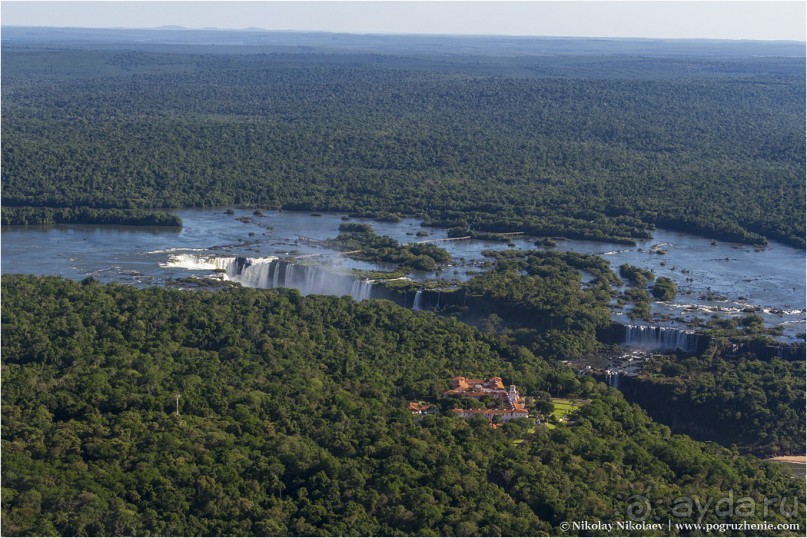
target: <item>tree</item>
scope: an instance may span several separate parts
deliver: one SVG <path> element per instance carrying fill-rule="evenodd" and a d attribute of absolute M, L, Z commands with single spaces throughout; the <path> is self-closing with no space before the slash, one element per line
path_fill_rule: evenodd
<path fill-rule="evenodd" d="M 669 301 L 673 300 L 677 292 L 677 287 L 674 281 L 666 277 L 659 277 L 652 288 L 652 293 L 655 298 L 664 301 Z"/>

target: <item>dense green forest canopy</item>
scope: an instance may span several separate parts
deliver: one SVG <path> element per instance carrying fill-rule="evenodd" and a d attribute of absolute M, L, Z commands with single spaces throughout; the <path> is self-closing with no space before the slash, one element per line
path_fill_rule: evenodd
<path fill-rule="evenodd" d="M 403 309 L 384 301 L 353 302 L 350 298 L 302 297 L 295 291 L 233 288 L 216 292 L 145 289 L 42 277 L 4 276 L 2 283 L 3 376 L 2 409 L 3 535 L 125 535 L 559 535 L 562 522 L 578 520 L 624 521 L 638 493 L 649 502 L 648 521 L 720 523 L 804 521 L 804 484 L 777 467 L 712 444 L 697 443 L 651 421 L 639 407 L 629 405 L 618 391 L 550 365 L 526 350 L 452 320 Z M 438 416 L 417 419 L 405 409 L 407 398 L 432 398 L 448 388 L 451 375 L 499 376 L 529 397 L 558 396 L 587 398 L 575 426 L 547 429 L 526 421 L 512 421 L 496 431 L 485 422 Z M 682 512 L 680 499 L 717 500 L 751 498 L 754 512 L 726 516 L 713 510 Z"/>
<path fill-rule="evenodd" d="M 182 227 L 182 221 L 180 217 L 163 212 L 159 212 L 136 209 L 69 207 L 56 208 L 50 207 L 37 207 L 3 206 L 2 211 L 2 225 L 52 224 L 100 224 Z"/>
<path fill-rule="evenodd" d="M 452 58 L 432 52 L 392 53 L 327 52 L 261 53 L 260 47 L 222 54 L 222 47 L 109 45 L 59 50 L 15 46 L 13 41 L 3 44 L 2 117 L 4 130 L 2 202 L 9 206 L 136 208 L 238 204 L 255 206 L 421 216 L 431 223 L 487 231 L 526 231 L 542 236 L 626 240 L 647 235 L 654 225 L 758 244 L 769 238 L 804 245 L 805 107 L 804 58 L 675 56 L 665 58 L 624 55 L 474 56 L 459 54 Z"/>
<path fill-rule="evenodd" d="M 576 358 L 599 349 L 601 345 L 597 340 L 597 331 L 610 326 L 608 306 L 612 296 L 612 286 L 618 279 L 606 261 L 600 257 L 570 252 L 512 251 L 489 251 L 485 254 L 495 261 L 490 270 L 461 285 L 457 293 L 462 297 L 446 308 L 451 313 L 470 323 L 476 323 L 489 330 L 495 330 L 512 337 L 514 341 L 544 356 L 560 359 Z M 582 271 L 586 271 L 594 277 L 590 284 L 582 285 Z"/>
<path fill-rule="evenodd" d="M 626 383 L 622 389 L 627 398 L 640 404 L 657 420 L 698 438 L 714 440 L 726 445 L 736 444 L 742 451 L 763 456 L 786 454 L 803 454 L 805 450 L 805 363 L 803 359 L 790 361 L 775 358 L 762 360 L 751 352 L 731 357 L 714 346 L 700 357 L 670 357 L 654 360 L 646 366 L 638 381 Z"/>

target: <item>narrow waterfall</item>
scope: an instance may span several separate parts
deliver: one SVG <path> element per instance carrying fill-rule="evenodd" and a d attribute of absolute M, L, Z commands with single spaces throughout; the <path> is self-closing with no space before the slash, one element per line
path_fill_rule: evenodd
<path fill-rule="evenodd" d="M 355 301 L 360 301 L 371 298 L 372 287 L 373 285 L 372 281 L 366 280 L 355 280 L 351 288 L 351 295 Z"/>
<path fill-rule="evenodd" d="M 418 290 L 415 294 L 415 295 L 412 308 L 414 310 L 421 310 L 423 309 L 422 304 L 422 300 L 423 290 Z"/>
<path fill-rule="evenodd" d="M 699 335 L 693 331 L 689 331 L 672 328 L 635 325 L 625 325 L 624 345 L 649 349 L 668 350 L 680 350 L 686 352 L 697 352 Z"/>
<path fill-rule="evenodd" d="M 277 288 L 281 286 L 279 286 L 279 282 L 280 272 L 279 267 L 278 267 L 273 271 L 272 272 L 272 283 L 271 288 Z"/>
<path fill-rule="evenodd" d="M 319 272 L 315 266 L 306 266 L 304 269 L 304 286 L 300 292 L 304 295 L 308 295 L 319 291 L 322 286 L 318 285 L 321 283 Z"/>
<path fill-rule="evenodd" d="M 286 288 L 290 288 L 293 287 L 293 283 L 292 272 L 287 265 L 284 271 L 284 283 L 282 287 Z"/>
<path fill-rule="evenodd" d="M 618 389 L 619 385 L 619 372 L 615 371 L 607 370 L 607 381 L 609 386 Z"/>

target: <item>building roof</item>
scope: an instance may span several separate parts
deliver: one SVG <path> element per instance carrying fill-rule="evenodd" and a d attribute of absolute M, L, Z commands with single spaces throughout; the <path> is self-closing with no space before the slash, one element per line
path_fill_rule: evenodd
<path fill-rule="evenodd" d="M 427 411 L 432 408 L 431 404 L 422 403 L 418 402 L 410 401 L 408 404 L 408 409 L 414 413 Z"/>
<path fill-rule="evenodd" d="M 459 413 L 465 413 L 487 415 L 512 414 L 528 414 L 528 410 L 521 408 L 523 409 L 451 409 L 452 412 Z"/>
<path fill-rule="evenodd" d="M 452 388 L 444 393 L 444 395 L 462 395 L 472 397 L 481 397 L 487 395 L 494 395 L 498 396 L 500 392 L 504 393 L 504 397 L 506 397 L 505 387 L 500 377 L 492 377 L 488 379 L 467 378 L 459 376 L 452 378 Z"/>

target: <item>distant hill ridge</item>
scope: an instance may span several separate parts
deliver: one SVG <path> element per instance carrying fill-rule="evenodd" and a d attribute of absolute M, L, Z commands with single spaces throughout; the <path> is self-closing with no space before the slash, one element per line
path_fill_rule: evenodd
<path fill-rule="evenodd" d="M 805 57 L 805 43 L 793 41 L 767 41 L 737 40 L 566 37 L 398 34 L 394 35 L 262 30 L 258 28 L 232 29 L 205 28 L 195 29 L 172 25 L 155 28 L 75 28 L 2 26 L 3 42 L 12 44 L 53 43 L 85 43 L 136 42 L 142 44 L 170 43 L 192 45 L 289 46 L 306 46 L 328 50 L 380 52 L 425 52 L 449 54 L 511 55 L 614 55 L 724 57 L 770 56 Z"/>

